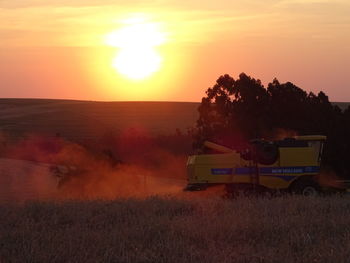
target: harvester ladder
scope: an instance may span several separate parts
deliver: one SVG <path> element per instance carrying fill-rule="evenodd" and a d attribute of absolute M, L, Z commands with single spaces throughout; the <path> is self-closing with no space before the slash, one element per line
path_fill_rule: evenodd
<path fill-rule="evenodd" d="M 251 150 L 253 157 L 249 164 L 250 168 L 250 179 L 251 183 L 255 189 L 260 183 L 260 175 L 258 161 L 257 152 L 255 147 L 252 147 Z"/>
<path fill-rule="evenodd" d="M 258 163 L 255 161 L 251 162 L 250 161 L 249 168 L 250 166 L 250 171 L 249 176 L 250 174 L 250 180 L 251 184 L 255 186 L 259 185 L 260 181 L 260 176 Z"/>

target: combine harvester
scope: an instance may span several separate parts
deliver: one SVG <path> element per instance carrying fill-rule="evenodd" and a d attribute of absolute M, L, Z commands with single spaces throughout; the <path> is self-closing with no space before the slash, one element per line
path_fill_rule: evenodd
<path fill-rule="evenodd" d="M 300 194 L 306 196 L 314 196 L 321 192 L 332 190 L 341 191 L 346 191 L 346 187 L 347 181 L 334 181 L 326 186 L 320 184 L 320 169 L 322 153 L 327 136 L 315 135 L 309 136 L 298 136 L 277 141 L 253 140 L 244 151 L 238 151 L 207 141 L 203 144 L 208 148 L 216 152 L 213 154 L 205 154 L 189 156 L 187 163 L 188 184 L 185 190 L 190 191 L 197 191 L 204 190 L 211 186 L 218 185 L 225 185 L 227 194 L 231 196 L 235 196 L 242 192 L 243 194 L 265 192 L 288 192 Z"/>

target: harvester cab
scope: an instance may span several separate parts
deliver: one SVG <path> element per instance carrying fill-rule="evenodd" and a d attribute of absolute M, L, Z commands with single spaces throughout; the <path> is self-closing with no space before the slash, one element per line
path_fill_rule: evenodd
<path fill-rule="evenodd" d="M 236 150 L 210 142 L 205 142 L 204 146 L 215 151 L 215 154 L 202 154 L 189 156 L 187 163 L 188 184 L 185 190 L 193 191 L 196 190 L 204 190 L 210 186 L 224 184 L 228 193 L 234 193 L 238 189 L 266 191 L 283 190 L 288 190 L 306 195 L 313 195 L 320 190 L 317 180 L 320 169 L 323 147 L 327 136 L 317 135 L 308 136 L 298 136 L 276 141 L 256 140 L 252 140 L 245 149 Z"/>

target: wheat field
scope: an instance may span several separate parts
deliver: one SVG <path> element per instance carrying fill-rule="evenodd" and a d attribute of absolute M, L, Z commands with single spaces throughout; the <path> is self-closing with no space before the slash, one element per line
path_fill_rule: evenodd
<path fill-rule="evenodd" d="M 143 199 L 126 199 L 110 200 L 29 202 L 20 204 L 9 203 L 0 205 L 0 262 L 349 262 L 350 254 L 350 203 L 348 197 L 306 198 L 295 196 L 287 196 L 269 199 L 244 198 L 229 200 L 215 196 L 201 196 L 199 192 L 172 196 L 150 197 Z"/>

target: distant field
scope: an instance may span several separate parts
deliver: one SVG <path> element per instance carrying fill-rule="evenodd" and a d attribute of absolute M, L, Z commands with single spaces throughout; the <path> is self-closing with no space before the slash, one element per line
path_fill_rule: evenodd
<path fill-rule="evenodd" d="M 50 135 L 60 134 L 62 136 L 70 139 L 85 138 L 95 138 L 109 132 L 122 132 L 131 128 L 135 128 L 140 129 L 150 134 L 173 134 L 177 128 L 184 132 L 189 128 L 194 126 L 198 116 L 197 109 L 200 103 L 180 102 L 102 102 L 86 101 L 64 100 L 38 99 L 0 99 L 0 131 L 7 132 L 12 135 L 19 135 L 27 133 L 44 133 Z M 344 110 L 350 103 L 338 102 L 336 104 Z"/>
<path fill-rule="evenodd" d="M 55 202 L 35 202 L 23 204 L 0 204 L 0 262 L 204 262 L 245 262 L 257 263 L 340 262 L 349 262 L 350 254 L 350 210 L 348 199 L 339 197 L 319 198 L 285 197 L 269 199 L 246 199 L 226 200 L 216 197 L 199 197 L 200 193 L 171 197 L 155 197 L 144 199 L 121 199 L 113 201 L 77 201 Z"/>
<path fill-rule="evenodd" d="M 58 133 L 63 137 L 72 139 L 79 138 L 91 138 L 105 134 L 107 132 L 122 132 L 131 128 L 135 128 L 140 129 L 150 134 L 173 134 L 177 128 L 184 132 L 189 128 L 193 126 L 198 118 L 197 108 L 200 103 L 172 102 L 104 102 L 61 100 L 35 99 L 0 99 L 0 130 L 13 134 L 24 134 L 29 132 L 38 133 L 45 133 L 49 135 L 54 135 Z"/>

